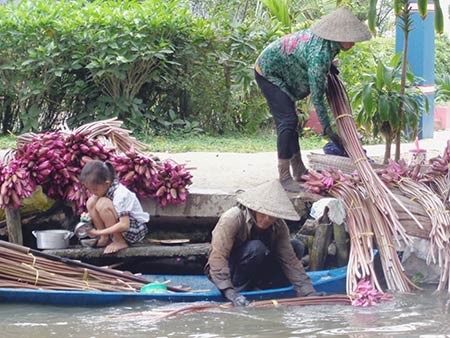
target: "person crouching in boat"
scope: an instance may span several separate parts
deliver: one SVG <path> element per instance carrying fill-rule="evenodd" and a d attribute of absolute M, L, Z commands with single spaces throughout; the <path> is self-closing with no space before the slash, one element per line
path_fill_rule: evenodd
<path fill-rule="evenodd" d="M 289 229 L 284 219 L 298 222 L 300 218 L 279 181 L 275 180 L 237 194 L 238 205 L 228 210 L 221 216 L 212 233 L 211 247 L 207 263 L 205 267 L 205 273 L 221 292 L 225 298 L 232 302 L 234 306 L 248 306 L 248 300 L 238 292 L 250 290 L 282 287 L 293 285 L 298 296 L 317 296 L 325 294 L 316 292 L 309 277 L 306 273 L 300 260 L 303 255 L 304 248 L 300 241 L 290 239 Z"/>

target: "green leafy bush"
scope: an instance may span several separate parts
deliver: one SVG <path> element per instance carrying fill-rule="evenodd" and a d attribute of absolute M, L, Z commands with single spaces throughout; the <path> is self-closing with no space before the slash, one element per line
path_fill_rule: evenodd
<path fill-rule="evenodd" d="M 69 123 L 77 125 L 90 120 L 116 116 L 134 126 L 142 126 L 142 120 L 148 120 L 146 113 L 153 112 L 156 107 L 165 108 L 158 110 L 166 112 L 173 106 L 172 93 L 182 89 L 175 79 L 183 70 L 183 62 L 189 62 L 188 57 L 200 58 L 196 52 L 188 54 L 192 47 L 192 40 L 208 40 L 209 29 L 201 29 L 188 12 L 188 8 L 177 1 L 93 1 L 61 1 L 51 2 L 39 0 L 20 3 L 17 7 L 11 5 L 0 8 L 1 77 L 2 95 L 7 103 L 3 108 L 2 130 L 45 130 L 53 126 L 63 113 L 69 119 Z"/>
<path fill-rule="evenodd" d="M 347 91 L 352 92 L 363 85 L 364 74 L 375 73 L 377 68 L 377 60 L 389 60 L 395 55 L 395 40 L 392 38 L 372 38 L 371 40 L 363 42 L 357 43 L 353 48 L 346 52 L 342 52 L 338 53 L 340 76 L 346 84 Z"/>
<path fill-rule="evenodd" d="M 435 39 L 435 76 L 438 80 L 443 78 L 446 74 L 450 74 L 450 55 L 448 51 L 450 50 L 450 42 L 449 38 L 445 35 L 437 35 Z"/>
<path fill-rule="evenodd" d="M 176 132 L 200 132 L 205 129 L 212 134 L 243 130 L 256 131 L 268 118 L 267 109 L 261 109 L 263 99 L 253 81 L 252 65 L 259 52 L 273 34 L 270 25 L 257 24 L 252 20 L 231 22 L 222 17 L 204 19 L 194 15 L 190 10 L 188 1 L 179 0 L 113 1 L 49 1 L 35 0 L 0 6 L 0 96 L 3 100 L 0 110 L 2 132 L 46 131 L 65 119 L 71 127 L 95 120 L 116 116 L 125 122 L 127 126 L 145 134 L 162 134 Z"/>
<path fill-rule="evenodd" d="M 436 101 L 440 103 L 450 101 L 450 56 L 448 52 L 450 48 L 450 42 L 449 38 L 445 35 L 437 35 L 435 42 L 435 81 L 437 86 L 436 89 Z"/>

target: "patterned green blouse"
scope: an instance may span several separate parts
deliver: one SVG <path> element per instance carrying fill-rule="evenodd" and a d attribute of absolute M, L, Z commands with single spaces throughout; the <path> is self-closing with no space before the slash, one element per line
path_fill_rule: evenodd
<path fill-rule="evenodd" d="M 331 62 L 340 50 L 339 42 L 325 40 L 315 35 L 308 29 L 290 34 L 278 39 L 267 46 L 257 59 L 256 66 L 260 71 L 261 75 L 269 81 L 282 89 L 293 101 L 302 99 L 311 94 L 311 99 L 319 117 L 324 131 L 330 124 L 324 93 L 325 93 L 326 76 L 330 68 Z"/>

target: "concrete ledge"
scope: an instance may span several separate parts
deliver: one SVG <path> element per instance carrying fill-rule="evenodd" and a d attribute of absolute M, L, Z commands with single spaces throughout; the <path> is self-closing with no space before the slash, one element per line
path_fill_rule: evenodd
<path fill-rule="evenodd" d="M 66 249 L 50 250 L 45 250 L 42 252 L 49 254 L 65 258 L 81 260 L 85 259 L 106 258 L 134 258 L 138 257 L 155 258 L 188 257 L 186 256 L 200 256 L 207 255 L 210 247 L 210 243 L 198 243 L 194 244 L 186 244 L 173 246 L 154 244 L 139 244 L 120 251 L 116 254 L 104 255 L 103 252 L 104 248 L 88 248 L 79 246 Z"/>
<path fill-rule="evenodd" d="M 207 224 L 214 224 L 223 212 L 224 212 L 236 204 L 235 195 L 220 190 L 196 189 L 192 189 L 189 194 L 185 203 L 178 205 L 169 205 L 165 207 L 160 207 L 154 199 L 146 199 L 141 201 L 144 210 L 150 213 L 151 217 L 150 223 L 154 225 L 165 224 L 169 223 L 173 224 L 194 222 L 198 225 Z"/>
<path fill-rule="evenodd" d="M 187 227 L 191 225 L 198 226 L 205 225 L 214 226 L 220 216 L 227 210 L 236 204 L 236 194 L 212 189 L 192 189 L 189 194 L 185 203 L 180 205 L 169 205 L 165 207 L 159 206 L 154 199 L 146 199 L 141 201 L 144 210 L 150 213 L 151 217 L 150 222 L 152 226 L 180 225 Z M 304 202 L 314 202 L 324 197 L 322 196 L 306 192 L 299 193 L 288 193 L 289 197 L 293 203 L 297 211 L 302 216 L 305 211 Z"/>

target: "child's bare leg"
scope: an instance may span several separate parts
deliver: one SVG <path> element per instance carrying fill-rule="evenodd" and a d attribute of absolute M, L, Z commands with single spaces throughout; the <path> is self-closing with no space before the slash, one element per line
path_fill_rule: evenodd
<path fill-rule="evenodd" d="M 128 243 L 125 241 L 123 237 L 120 233 L 117 233 L 113 235 L 113 242 L 106 246 L 106 247 L 104 251 L 104 254 L 109 254 L 117 252 L 128 247 Z"/>
<path fill-rule="evenodd" d="M 98 212 L 101 217 L 103 222 L 107 228 L 114 225 L 118 222 L 118 216 L 116 212 L 113 204 L 111 200 L 105 197 L 101 197 L 97 203 L 96 208 Z M 109 235 L 106 244 L 104 252 L 106 254 L 114 253 L 119 251 L 128 247 L 128 245 L 120 233 L 113 233 L 113 240 L 110 244 Z"/>
<path fill-rule="evenodd" d="M 100 197 L 97 202 L 95 208 L 105 229 L 117 223 L 118 217 L 116 212 L 112 201 L 108 198 L 104 197 Z M 102 247 L 106 246 L 111 242 L 110 235 L 104 235 L 106 236 L 101 236 L 96 246 Z"/>
<path fill-rule="evenodd" d="M 97 204 L 99 200 L 99 198 L 95 196 L 93 196 L 88 199 L 87 204 L 87 208 L 90 218 L 91 216 L 91 221 L 96 229 L 99 230 L 105 229 L 105 224 L 98 210 L 97 209 Z M 103 247 L 107 245 L 110 241 L 110 239 L 108 235 L 102 235 L 99 239 L 96 246 L 101 247 Z"/>

